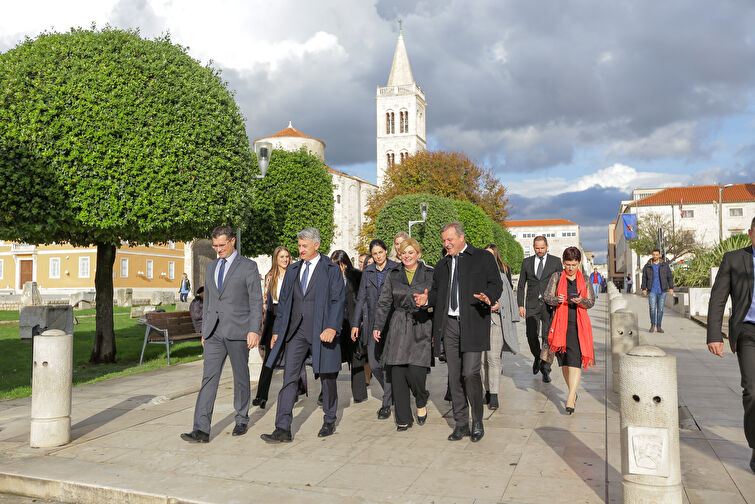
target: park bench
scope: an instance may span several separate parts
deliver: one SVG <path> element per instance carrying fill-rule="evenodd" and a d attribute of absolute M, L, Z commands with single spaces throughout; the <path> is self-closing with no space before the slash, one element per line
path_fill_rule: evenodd
<path fill-rule="evenodd" d="M 180 312 L 150 312 L 145 315 L 145 320 L 139 323 L 146 326 L 144 341 L 140 359 L 140 364 L 142 363 L 145 350 L 147 343 L 164 344 L 166 349 L 168 364 L 170 364 L 170 345 L 176 341 L 182 341 L 194 339 L 201 339 L 202 335 L 200 333 L 196 333 L 191 319 L 190 312 L 186 311 Z"/>

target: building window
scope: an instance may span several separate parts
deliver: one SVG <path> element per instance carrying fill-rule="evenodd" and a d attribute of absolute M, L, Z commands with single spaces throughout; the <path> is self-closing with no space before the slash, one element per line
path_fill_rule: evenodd
<path fill-rule="evenodd" d="M 395 132 L 395 117 L 394 112 L 386 112 L 386 134 L 394 134 Z"/>
<path fill-rule="evenodd" d="M 79 278 L 90 278 L 90 257 L 79 257 Z"/>
<path fill-rule="evenodd" d="M 408 133 L 408 111 L 400 111 L 400 133 Z"/>
<path fill-rule="evenodd" d="M 146 260 L 146 278 L 151 279 L 153 278 L 153 271 L 154 269 L 153 264 L 153 260 Z"/>
<path fill-rule="evenodd" d="M 120 263 L 120 277 L 123 278 L 127 278 L 129 273 L 129 259 L 127 258 L 121 258 Z"/>
<path fill-rule="evenodd" d="M 576 237 L 576 232 L 570 231 L 572 232 L 562 232 L 561 236 L 564 237 Z"/>
<path fill-rule="evenodd" d="M 730 208 L 729 211 L 729 216 L 732 217 L 739 217 L 743 216 L 743 208 Z"/>
<path fill-rule="evenodd" d="M 168 278 L 171 280 L 175 279 L 175 262 L 173 261 L 169 261 L 168 264 Z"/>
<path fill-rule="evenodd" d="M 339 204 L 341 203 L 341 195 L 336 195 L 336 203 Z"/>
<path fill-rule="evenodd" d="M 529 256 L 531 254 L 531 250 L 530 247 L 525 247 L 524 250 L 524 254 L 525 256 Z"/>
<path fill-rule="evenodd" d="M 49 263 L 49 278 L 54 279 L 60 279 L 60 258 L 54 257 L 55 258 L 50 258 Z"/>
<path fill-rule="evenodd" d="M 403 163 L 409 156 L 408 152 L 401 152 L 400 155 L 400 162 Z"/>
<path fill-rule="evenodd" d="M 681 217 L 684 218 L 694 218 L 694 210 L 686 210 L 681 213 Z"/>
<path fill-rule="evenodd" d="M 387 158 L 387 165 L 390 166 L 394 165 L 395 161 L 395 154 L 391 152 L 390 152 L 386 154 Z"/>
<path fill-rule="evenodd" d="M 3 278 L 4 272 L 4 259 L 0 259 L 0 278 Z"/>

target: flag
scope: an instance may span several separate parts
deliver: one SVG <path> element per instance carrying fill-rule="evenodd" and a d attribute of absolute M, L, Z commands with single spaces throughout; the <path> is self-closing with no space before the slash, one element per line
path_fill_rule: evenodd
<path fill-rule="evenodd" d="M 683 198 L 681 198 L 680 201 L 680 211 L 681 217 L 684 217 L 685 213 L 683 210 Z"/>
<path fill-rule="evenodd" d="M 637 214 L 623 214 L 622 217 L 623 228 L 624 232 L 624 236 L 627 241 L 637 238 Z"/>

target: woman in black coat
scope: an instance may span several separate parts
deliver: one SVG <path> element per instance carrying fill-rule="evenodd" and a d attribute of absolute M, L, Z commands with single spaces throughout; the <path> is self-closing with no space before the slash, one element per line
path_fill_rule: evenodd
<path fill-rule="evenodd" d="M 361 340 L 363 345 L 367 347 L 368 362 L 373 376 L 377 379 L 383 389 L 382 404 L 377 413 L 379 419 L 386 419 L 391 416 L 392 394 L 389 373 L 384 369 L 382 357 L 385 338 L 378 342 L 372 337 L 372 330 L 378 299 L 388 273 L 398 267 L 398 263 L 387 259 L 388 250 L 386 245 L 380 238 L 370 241 L 369 249 L 373 263 L 365 266 L 359 288 L 356 305 L 351 321 L 351 341 Z M 385 325 L 381 330 L 386 333 L 388 329 Z"/>
<path fill-rule="evenodd" d="M 417 409 L 417 422 L 421 425 L 425 423 L 427 416 L 426 406 L 429 394 L 426 388 L 426 377 L 433 360 L 432 351 L 432 317 L 425 307 L 418 307 L 414 299 L 414 294 L 419 294 L 431 288 L 433 279 L 433 269 L 419 262 L 421 255 L 421 247 L 416 240 L 409 238 L 402 242 L 399 249 L 403 265 L 388 274 L 377 304 L 377 310 L 373 329 L 373 338 L 378 341 L 385 337 L 384 362 L 390 367 L 393 398 L 395 407 L 395 417 L 398 431 L 406 431 L 413 423 L 409 394 L 410 389 L 415 398 Z M 382 329 L 388 321 L 391 330 L 387 336 L 382 335 Z"/>
<path fill-rule="evenodd" d="M 340 345 L 342 357 L 342 362 L 346 362 L 351 370 L 351 386 L 354 402 L 359 403 L 367 400 L 367 392 L 365 372 L 365 365 L 367 361 L 366 351 L 360 343 L 351 340 L 350 321 L 354 314 L 361 277 L 361 272 L 353 267 L 352 263 L 346 252 L 342 250 L 335 250 L 330 257 L 332 262 L 339 265 L 345 282 L 346 298 L 342 329 L 340 333 Z"/>

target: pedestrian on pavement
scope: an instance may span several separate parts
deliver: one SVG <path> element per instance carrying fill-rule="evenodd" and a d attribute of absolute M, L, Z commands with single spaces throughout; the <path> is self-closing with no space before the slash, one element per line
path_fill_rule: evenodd
<path fill-rule="evenodd" d="M 191 291 L 191 284 L 187 274 L 183 272 L 181 282 L 179 290 L 179 298 L 181 302 L 187 302 L 188 295 Z"/>
<path fill-rule="evenodd" d="M 351 341 L 351 320 L 355 310 L 362 272 L 354 268 L 346 252 L 342 250 L 335 250 L 330 257 L 332 262 L 340 266 L 345 284 L 345 307 L 342 328 L 339 335 L 342 357 L 342 362 L 346 362 L 350 369 L 352 395 L 355 403 L 360 403 L 367 400 L 367 387 L 365 373 L 365 365 L 367 361 L 367 351 L 361 340 Z"/>
<path fill-rule="evenodd" d="M 189 311 L 192 322 L 195 329 L 195 333 L 201 334 L 202 330 L 203 303 L 204 299 L 204 287 L 200 287 L 196 292 L 196 294 L 189 306 Z"/>
<path fill-rule="evenodd" d="M 551 381 L 550 375 L 551 364 L 540 359 L 541 351 L 541 344 L 547 341 L 553 310 L 544 300 L 543 293 L 552 274 L 561 271 L 561 262 L 559 258 L 547 253 L 548 246 L 547 239 L 543 236 L 536 236 L 533 241 L 535 255 L 525 258 L 522 263 L 517 289 L 517 299 L 521 318 L 525 318 L 527 339 L 534 358 L 532 370 L 534 375 L 541 371 L 543 382 L 547 383 Z"/>
<path fill-rule="evenodd" d="M 595 294 L 595 298 L 598 299 L 599 296 L 598 293 L 600 289 L 600 285 L 602 284 L 603 279 L 602 275 L 598 272 L 598 268 L 594 268 L 593 272 L 590 276 L 590 283 L 592 283 L 593 290 Z"/>
<path fill-rule="evenodd" d="M 632 291 L 632 285 L 633 283 L 632 276 L 629 272 L 626 277 L 626 293 L 631 293 Z M 596 294 L 596 298 L 597 300 L 597 296 Z"/>
<path fill-rule="evenodd" d="M 279 246 L 273 251 L 271 268 L 265 276 L 263 293 L 264 303 L 264 310 L 262 336 L 260 346 L 260 353 L 264 363 L 269 356 L 274 323 L 276 318 L 284 275 L 291 261 L 290 251 L 285 246 Z M 274 370 L 283 360 L 284 351 L 280 351 L 278 355 L 276 362 L 271 362 L 267 365 L 263 365 L 259 375 L 257 390 L 251 405 L 265 409 Z M 307 393 L 307 383 L 306 368 L 302 366 L 298 386 L 298 395 Z"/>
<path fill-rule="evenodd" d="M 656 331 L 660 333 L 664 332 L 661 326 L 662 322 L 664 306 L 667 293 L 673 295 L 674 282 L 672 273 L 668 263 L 662 260 L 659 249 L 653 249 L 651 257 L 643 268 L 642 275 L 641 288 L 643 295 L 648 295 L 650 320 L 651 326 L 648 332 Z"/>
<path fill-rule="evenodd" d="M 232 434 L 236 436 L 246 434 L 249 420 L 248 411 L 250 403 L 250 381 L 248 363 L 249 350 L 254 348 L 259 344 L 262 319 L 262 295 L 257 264 L 252 260 L 242 256 L 235 250 L 236 237 L 229 226 L 218 226 L 211 232 L 212 245 L 218 257 L 207 265 L 205 275 L 206 298 L 203 307 L 202 344 L 204 348 L 203 375 L 200 390 L 196 402 L 192 432 L 181 434 L 181 438 L 189 442 L 208 442 L 215 399 L 222 370 L 227 356 L 231 360 L 234 382 L 234 393 L 235 425 Z"/>
<path fill-rule="evenodd" d="M 341 356 L 339 334 L 342 328 L 345 305 L 345 287 L 340 268 L 318 250 L 321 243 L 320 232 L 314 228 L 307 228 L 297 233 L 300 260 L 289 267 L 285 274 L 279 300 L 279 306 L 271 340 L 271 355 L 266 365 L 275 361 L 276 355 L 285 344 L 283 385 L 279 393 L 274 432 L 261 435 L 262 439 L 270 443 L 290 442 L 293 438 L 291 430 L 292 412 L 297 395 L 297 382 L 306 357 L 311 351 L 314 374 L 321 382 L 323 399 L 324 421 L 317 437 L 326 437 L 334 434 L 337 409 L 337 375 L 341 368 Z"/>
<path fill-rule="evenodd" d="M 477 442 L 484 436 L 483 415 L 483 398 L 481 378 L 481 353 L 490 349 L 490 329 L 491 305 L 501 296 L 502 282 L 495 260 L 490 253 L 467 244 L 462 223 L 452 222 L 442 228 L 441 235 L 448 254 L 436 264 L 431 291 L 413 295 L 418 306 L 428 305 L 434 307 L 433 336 L 433 346 L 436 356 L 440 355 L 442 346 L 445 351 L 455 426 L 448 439 L 455 442 L 469 435 L 472 442 Z M 472 416 L 472 427 L 470 432 L 469 421 L 470 408 Z"/>
<path fill-rule="evenodd" d="M 400 231 L 394 236 L 393 246 L 390 253 L 388 258 L 393 261 L 399 263 L 401 262 L 399 250 L 400 245 L 404 240 L 409 238 L 409 234 L 404 231 Z"/>
<path fill-rule="evenodd" d="M 383 336 L 379 342 L 372 337 L 372 331 L 379 297 L 388 273 L 397 268 L 399 264 L 387 258 L 388 249 L 385 243 L 378 238 L 370 242 L 369 247 L 373 263 L 366 266 L 363 272 L 355 308 L 351 322 L 351 340 L 356 341 L 359 337 L 367 346 L 369 366 L 373 375 L 383 389 L 381 406 L 377 413 L 378 419 L 388 419 L 391 414 L 392 397 L 391 382 L 389 370 L 384 367 L 383 351 L 389 328 L 386 324 L 380 330 Z"/>
<path fill-rule="evenodd" d="M 501 258 L 497 246 L 491 243 L 486 246 L 485 250 L 492 254 L 498 267 L 502 282 L 502 292 L 500 297 L 491 308 L 490 345 L 490 350 L 482 352 L 481 377 L 485 391 L 484 402 L 491 411 L 499 408 L 500 377 L 502 372 L 502 366 L 503 352 L 506 351 L 516 355 L 520 351 L 515 323 L 521 321 L 512 287 L 511 278 L 511 269 Z"/>
<path fill-rule="evenodd" d="M 367 253 L 362 253 L 361 255 L 360 253 L 358 260 L 359 270 L 362 271 L 364 270 L 365 264 L 366 259 L 371 255 Z"/>
<path fill-rule="evenodd" d="M 740 370 L 743 393 L 744 421 L 745 435 L 749 446 L 752 450 L 750 469 L 755 473 L 755 297 L 754 293 L 755 277 L 755 218 L 753 218 L 748 234 L 752 244 L 742 249 L 725 253 L 711 291 L 708 310 L 707 343 L 709 351 L 723 358 L 723 335 L 721 331 L 727 298 L 731 297 L 731 315 L 728 322 L 730 347 L 737 356 Z"/>
<path fill-rule="evenodd" d="M 585 277 L 580 267 L 582 256 L 578 247 L 568 247 L 562 254 L 563 271 L 555 273 L 550 277 L 544 296 L 547 303 L 556 307 L 549 333 L 549 343 L 550 352 L 555 354 L 569 390 L 565 410 L 570 415 L 574 413 L 582 369 L 595 365 L 592 329 L 587 309 L 594 307 L 595 299 L 592 284 L 585 281 Z"/>
<path fill-rule="evenodd" d="M 427 306 L 418 307 L 414 301 L 414 295 L 426 292 L 432 288 L 434 269 L 418 261 L 421 257 L 421 247 L 416 240 L 409 238 L 402 242 L 399 249 L 403 265 L 389 271 L 377 304 L 377 309 L 373 326 L 373 338 L 377 342 L 385 338 L 384 364 L 390 368 L 391 381 L 397 431 L 405 431 L 413 425 L 409 391 L 415 396 L 417 423 L 422 426 L 427 418 L 426 406 L 429 394 L 426 388 L 426 378 L 433 360 L 432 349 L 432 316 L 427 310 Z M 390 332 L 384 335 L 381 329 L 390 325 Z"/>

